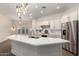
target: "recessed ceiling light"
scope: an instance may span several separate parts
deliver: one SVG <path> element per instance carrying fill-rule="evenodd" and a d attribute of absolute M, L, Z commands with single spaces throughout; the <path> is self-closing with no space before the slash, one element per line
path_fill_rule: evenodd
<path fill-rule="evenodd" d="M 60 9 L 60 6 L 57 6 L 57 9 Z"/>
<path fill-rule="evenodd" d="M 38 5 L 36 5 L 35 8 L 38 8 Z"/>

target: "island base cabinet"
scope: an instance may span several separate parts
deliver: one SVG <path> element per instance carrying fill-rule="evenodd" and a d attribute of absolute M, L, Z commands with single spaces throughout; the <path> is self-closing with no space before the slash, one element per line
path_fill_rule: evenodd
<path fill-rule="evenodd" d="M 62 45 L 61 44 L 57 44 L 55 45 L 51 45 L 41 46 L 37 48 L 37 55 L 40 56 L 62 56 Z"/>
<path fill-rule="evenodd" d="M 12 47 L 11 51 L 14 55 L 19 56 L 62 56 L 62 44 L 53 44 L 49 45 L 35 46 L 24 43 L 12 40 L 11 43 Z"/>

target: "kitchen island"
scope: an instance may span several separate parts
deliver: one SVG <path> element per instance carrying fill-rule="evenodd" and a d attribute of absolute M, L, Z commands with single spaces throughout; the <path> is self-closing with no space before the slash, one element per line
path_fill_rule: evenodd
<path fill-rule="evenodd" d="M 57 38 L 44 37 L 36 38 L 29 38 L 28 36 L 24 35 L 12 35 L 6 38 L 11 40 L 11 48 L 12 46 L 11 51 L 12 53 L 17 56 L 62 56 L 62 45 L 66 43 L 69 43 L 69 41 L 63 39 Z"/>

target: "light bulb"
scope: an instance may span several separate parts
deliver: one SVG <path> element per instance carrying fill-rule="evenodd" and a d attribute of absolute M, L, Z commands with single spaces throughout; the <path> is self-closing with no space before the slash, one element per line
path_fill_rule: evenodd
<path fill-rule="evenodd" d="M 13 27 L 11 27 L 11 30 L 14 32 L 16 29 Z"/>
<path fill-rule="evenodd" d="M 21 24 L 21 21 L 19 21 L 19 24 Z"/>
<path fill-rule="evenodd" d="M 18 12 L 18 8 L 16 8 L 16 12 Z"/>
<path fill-rule="evenodd" d="M 28 4 L 26 7 L 29 8 Z"/>
<path fill-rule="evenodd" d="M 57 9 L 60 9 L 60 6 L 57 6 Z"/>
<path fill-rule="evenodd" d="M 23 14 L 25 15 L 26 13 L 24 10 Z"/>
<path fill-rule="evenodd" d="M 35 8 L 38 8 L 38 5 L 36 5 Z"/>
<path fill-rule="evenodd" d="M 18 14 L 19 18 L 21 15 L 19 12 Z"/>

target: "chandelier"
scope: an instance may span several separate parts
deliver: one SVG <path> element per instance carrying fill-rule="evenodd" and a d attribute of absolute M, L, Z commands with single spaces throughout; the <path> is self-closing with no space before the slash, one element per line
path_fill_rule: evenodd
<path fill-rule="evenodd" d="M 16 5 L 16 11 L 19 18 L 21 18 L 21 16 L 25 15 L 27 13 L 28 9 L 29 8 L 28 3 L 19 3 L 17 4 Z"/>

